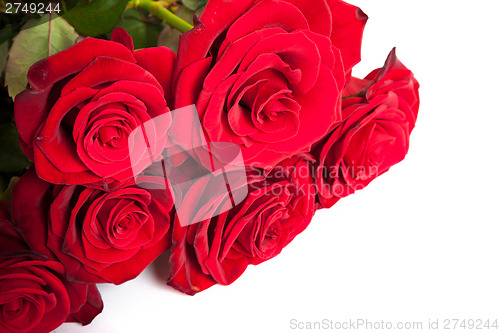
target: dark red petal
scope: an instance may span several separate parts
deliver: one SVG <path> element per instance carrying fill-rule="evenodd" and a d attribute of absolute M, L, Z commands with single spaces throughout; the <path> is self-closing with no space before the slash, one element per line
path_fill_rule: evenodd
<path fill-rule="evenodd" d="M 270 145 L 261 155 L 251 159 L 245 158 L 245 161 L 261 168 L 268 168 L 273 166 L 284 159 L 298 153 L 310 150 L 311 145 L 322 138 L 328 131 L 332 125 L 339 119 L 340 115 L 339 97 L 338 93 L 339 89 L 331 72 L 326 66 L 322 65 L 317 83 L 309 93 L 301 96 L 296 99 L 301 106 L 300 115 L 300 125 L 298 133 L 296 136 L 288 140 Z M 332 91 L 337 93 L 335 99 Z M 330 96 L 330 98 L 325 98 L 325 96 Z M 242 153 L 245 154 L 245 149 Z"/>
<path fill-rule="evenodd" d="M 234 22 L 228 30 L 224 43 L 233 42 L 253 32 L 267 28 L 278 27 L 289 32 L 296 30 L 309 30 L 309 25 L 303 14 L 298 8 L 291 4 L 283 1 L 264 0 L 259 2 L 251 8 Z"/>
<path fill-rule="evenodd" d="M 127 80 L 148 83 L 158 88 L 163 94 L 163 90 L 161 86 L 151 73 L 148 72 L 136 64 L 114 58 L 99 56 L 68 82 L 64 87 L 61 92 L 63 96 L 80 87 L 98 87 L 98 86 L 106 83 L 110 83 L 121 80 Z M 106 73 L 106 75 L 102 75 L 102 73 Z"/>
<path fill-rule="evenodd" d="M 317 80 L 321 61 L 321 56 L 317 46 L 303 32 L 299 32 L 275 34 L 265 38 L 250 49 L 241 61 L 240 68 L 245 69 L 251 65 L 261 54 L 271 53 L 276 54 L 287 64 L 289 64 L 292 70 L 298 69 L 302 73 L 300 83 L 297 84 L 297 89 L 299 93 L 305 93 L 310 90 Z"/>
<path fill-rule="evenodd" d="M 166 47 L 155 47 L 153 48 L 147 48 L 136 51 L 134 53 L 138 65 L 142 67 L 154 76 L 163 89 L 167 105 L 172 106 L 174 105 L 173 101 L 172 80 L 173 68 L 176 57 L 175 53 Z"/>
<path fill-rule="evenodd" d="M 278 27 L 274 27 L 255 31 L 243 37 L 242 38 L 227 45 L 223 52 L 218 56 L 216 62 L 204 80 L 202 93 L 212 93 L 218 84 L 233 74 L 236 69 L 240 71 L 246 70 L 246 67 L 242 68 L 240 65 L 243 58 L 248 51 L 259 42 L 265 38 L 280 33 L 284 33 L 284 30 Z"/>
<path fill-rule="evenodd" d="M 0 256 L 7 256 L 17 252 L 29 250 L 29 248 L 18 232 L 14 229 L 9 216 L 9 218 L 0 218 Z M 2 211 L 8 211 L 10 207 L 10 203 L 6 201 L 2 201 L 1 203 L 3 207 Z"/>
<path fill-rule="evenodd" d="M 311 5 L 311 0 L 285 0 L 287 1 L 295 6 L 300 10 L 307 20 L 309 24 L 309 27 L 312 32 L 320 34 L 324 36 L 330 37 L 332 30 L 332 16 L 326 0 L 318 0 L 314 2 L 314 5 Z"/>
<path fill-rule="evenodd" d="M 181 71 L 188 66 L 206 57 L 215 40 L 239 17 L 251 6 L 254 0 L 243 0 L 227 2 L 226 0 L 210 0 L 207 4 L 199 18 L 199 22 L 194 28 L 180 36 L 177 64 L 174 71 L 174 82 L 177 81 Z M 193 103 L 191 103 L 176 107 L 186 106 Z"/>
<path fill-rule="evenodd" d="M 16 184 L 13 188 L 12 195 L 12 219 L 16 229 L 20 232 L 24 239 L 32 249 L 41 254 L 46 255 L 52 258 L 54 257 L 53 253 L 46 247 L 48 227 L 47 219 L 49 211 L 49 207 L 52 201 L 50 193 L 53 187 L 53 185 L 42 180 L 38 177 L 33 166 L 31 166 Z"/>
<path fill-rule="evenodd" d="M 191 245 L 187 243 L 187 233 L 188 227 L 181 227 L 177 217 L 173 223 L 172 246 L 172 252 L 169 260 L 170 264 L 170 268 L 168 284 L 173 287 L 189 295 L 193 295 L 212 286 L 217 283 L 209 276 L 204 274 L 201 269 L 200 264 L 197 260 L 196 255 Z"/>
<path fill-rule="evenodd" d="M 341 0 L 328 0 L 332 15 L 333 28 L 331 38 L 333 45 L 339 49 L 342 55 L 342 59 L 346 73 L 349 72 L 361 59 L 361 45 L 363 32 L 368 16 L 359 8 L 349 4 Z"/>
<path fill-rule="evenodd" d="M 120 27 L 118 27 L 113 30 L 112 35 L 110 40 L 114 42 L 119 43 L 123 45 L 133 52 L 134 50 L 134 46 L 133 41 L 131 37 L 126 31 L 126 30 Z"/>
<path fill-rule="evenodd" d="M 100 39 L 87 38 L 73 46 L 54 55 L 35 63 L 29 70 L 28 75 L 28 81 L 30 88 L 21 93 L 16 96 L 15 107 L 15 118 L 17 127 L 20 134 L 20 139 L 30 148 L 37 129 L 46 117 L 52 105 L 48 101 L 49 94 L 56 83 L 80 71 L 84 68 L 98 56 L 105 56 L 130 62 L 135 63 L 136 61 L 130 51 L 122 45 L 117 43 Z M 32 157 L 32 153 L 27 153 L 28 157 Z"/>
<path fill-rule="evenodd" d="M 38 148 L 35 152 L 35 156 L 34 160 L 37 161 L 35 165 L 40 177 L 41 178 L 55 184 L 88 184 L 93 183 L 102 182 L 102 178 L 87 170 L 86 171 L 76 172 L 69 170 L 62 171 L 51 162 Z"/>
<path fill-rule="evenodd" d="M 175 90 L 175 107 L 176 109 L 196 104 L 201 90 L 203 86 L 204 80 L 210 70 L 212 58 L 208 57 L 195 62 L 183 69 L 181 75 L 176 83 Z"/>
<path fill-rule="evenodd" d="M 103 308 L 103 302 L 100 294 L 95 284 L 90 284 L 88 285 L 84 284 L 86 291 L 86 300 L 84 304 L 76 311 L 71 314 L 66 320 L 66 322 L 78 322 L 83 325 L 87 325 L 91 323 L 96 316 L 102 312 Z"/>
<path fill-rule="evenodd" d="M 110 265 L 105 268 L 99 270 L 89 269 L 90 272 L 107 280 L 117 285 L 136 278 L 140 273 L 160 255 L 168 249 L 170 245 L 170 240 L 166 237 L 162 237 L 153 247 L 145 248 L 140 251 L 134 256 L 128 260 Z"/>
<path fill-rule="evenodd" d="M 58 182 L 54 175 L 53 168 L 57 168 L 59 172 L 81 173 L 86 171 L 87 169 L 79 159 L 76 152 L 76 147 L 71 135 L 70 131 L 65 130 L 62 125 L 63 119 L 72 108 L 95 95 L 95 90 L 88 88 L 76 89 L 72 94 L 60 98 L 53 108 L 44 125 L 37 134 L 35 141 L 36 146 L 34 148 L 35 151 L 34 162 L 40 177 L 54 183 Z M 45 164 L 45 160 L 51 161 Z"/>

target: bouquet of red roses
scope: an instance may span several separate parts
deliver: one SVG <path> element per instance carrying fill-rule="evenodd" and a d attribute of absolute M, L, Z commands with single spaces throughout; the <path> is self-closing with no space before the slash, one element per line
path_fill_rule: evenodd
<path fill-rule="evenodd" d="M 105 16 L 104 21 L 82 20 L 81 16 L 100 3 L 95 0 L 86 5 L 69 8 L 64 14 L 31 19 L 10 36 L 5 81 L 14 100 L 13 112 L 20 148 L 29 161 L 16 170 L 21 177 L 0 204 L 0 332 L 49 332 L 68 320 L 88 324 L 103 308 L 96 283 L 120 284 L 138 276 L 157 256 L 170 250 L 169 285 L 191 296 L 216 284 L 229 285 L 248 268 L 273 258 L 309 225 L 316 210 L 331 207 L 340 199 L 363 188 L 405 157 L 419 107 L 418 83 L 392 50 L 383 66 L 362 79 L 351 76 L 352 69 L 360 60 L 362 34 L 368 17 L 360 9 L 341 0 L 245 0 L 196 2 L 196 6 L 169 1 L 163 3 L 147 0 L 118 1 L 117 21 Z M 30 32 L 47 27 L 64 32 L 48 38 L 49 56 L 27 66 L 19 50 L 26 47 Z M 154 46 L 123 21 L 124 12 L 153 13 L 141 23 L 158 28 Z M 165 35 L 177 54 L 166 46 L 157 46 L 158 36 Z M 183 9 L 194 22 L 194 27 L 180 18 Z M 50 50 L 53 38 L 67 46 Z M 178 39 L 171 26 L 183 32 Z M 95 37 L 79 38 L 78 34 Z"/>

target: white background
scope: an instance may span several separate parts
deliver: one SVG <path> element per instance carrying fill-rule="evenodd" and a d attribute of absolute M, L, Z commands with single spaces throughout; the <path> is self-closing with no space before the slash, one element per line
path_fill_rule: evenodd
<path fill-rule="evenodd" d="M 391 48 L 397 45 L 397 55 L 406 66 L 413 70 L 421 85 L 421 106 L 416 128 L 412 134 L 410 151 L 406 159 L 361 191 L 341 201 L 331 209 L 318 212 L 309 228 L 295 239 L 279 256 L 259 266 L 249 268 L 242 277 L 229 287 L 216 286 L 193 297 L 182 294 L 165 285 L 165 257 L 147 270 L 138 279 L 117 287 L 109 285 L 100 286 L 105 306 L 103 313 L 88 327 L 66 323 L 56 331 L 61 333 L 196 332 L 297 332 L 290 325 L 290 320 L 307 321 L 365 319 L 373 321 L 422 321 L 425 328 L 429 319 L 440 319 L 440 326 L 446 318 L 500 319 L 500 218 L 498 213 L 500 180 L 499 129 L 500 117 L 499 94 L 499 1 L 460 1 L 352 0 L 370 16 L 365 32 L 362 63 L 355 70 L 356 76 L 364 76 L 373 69 L 382 66 Z"/>

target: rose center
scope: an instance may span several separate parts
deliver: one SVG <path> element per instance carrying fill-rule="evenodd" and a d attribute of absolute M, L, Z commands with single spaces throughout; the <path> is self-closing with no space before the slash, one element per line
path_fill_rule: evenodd
<path fill-rule="evenodd" d="M 116 148 L 120 146 L 121 142 L 121 138 L 123 138 L 122 131 L 115 127 L 106 126 L 99 129 L 98 134 L 99 139 L 102 145 L 106 146 L 110 146 L 114 148 Z"/>
<path fill-rule="evenodd" d="M 17 298 L 15 299 L 14 299 L 4 305 L 4 311 L 8 313 L 7 314 L 12 316 L 20 313 L 23 307 L 23 299 L 21 298 Z"/>

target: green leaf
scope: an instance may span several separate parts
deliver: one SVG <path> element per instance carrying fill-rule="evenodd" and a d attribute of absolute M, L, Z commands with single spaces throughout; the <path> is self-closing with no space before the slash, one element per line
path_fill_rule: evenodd
<path fill-rule="evenodd" d="M 0 191 L 0 201 L 6 201 L 11 200 L 12 189 L 15 184 L 17 183 L 20 178 L 21 177 L 12 177 L 9 182 L 8 186 L 4 191 Z M 1 187 L 3 190 L 3 183 Z"/>
<path fill-rule="evenodd" d="M 135 49 L 139 49 L 149 47 L 153 47 L 157 46 L 158 37 L 162 29 L 162 25 L 153 24 L 143 21 L 140 15 L 136 9 L 132 8 L 125 11 L 123 18 L 118 25 L 118 27 L 122 27 L 129 33 L 133 40 Z M 111 34 L 109 32 L 108 36 L 109 38 Z"/>
<path fill-rule="evenodd" d="M 25 15 L 21 10 L 21 13 L 15 14 L 1 14 L 0 23 L 3 27 L 0 31 L 0 45 L 4 42 L 13 38 L 20 31 L 22 26 L 30 19 L 29 15 Z M 37 15 L 36 17 L 38 18 L 41 16 Z"/>
<path fill-rule="evenodd" d="M 166 25 L 160 33 L 158 37 L 158 46 L 165 46 L 171 49 L 173 52 L 177 54 L 180 35 L 181 33 L 177 30 L 167 25 Z"/>
<path fill-rule="evenodd" d="M 0 125 L 0 172 L 12 172 L 19 171 L 24 169 L 30 164 L 28 160 L 23 153 L 20 148 L 18 140 L 18 133 L 14 125 L 10 123 Z"/>
<path fill-rule="evenodd" d="M 198 9 L 196 11 L 196 15 L 200 16 L 207 3 L 207 0 L 200 0 L 200 5 Z"/>
<path fill-rule="evenodd" d="M 177 30 L 167 25 L 166 25 L 160 33 L 158 37 L 158 46 L 165 46 L 169 48 L 177 54 L 178 48 L 179 39 L 181 33 Z M 189 23 L 193 25 L 194 12 L 185 6 L 176 10 L 174 14 Z"/>
<path fill-rule="evenodd" d="M 79 32 L 87 36 L 97 36 L 111 31 L 119 22 L 121 16 L 127 4 L 128 0 L 93 0 L 87 3 L 85 0 L 82 0 L 80 4 L 76 6 L 64 14 L 63 17 Z"/>
<path fill-rule="evenodd" d="M 174 14 L 192 25 L 193 25 L 194 14 L 193 10 L 189 9 L 186 5 L 186 7 L 181 7 L 176 10 Z"/>
<path fill-rule="evenodd" d="M 193 11 L 196 11 L 198 14 L 201 13 L 207 2 L 207 0 L 182 0 L 182 4 L 187 8 Z"/>
<path fill-rule="evenodd" d="M 27 87 L 27 73 L 29 68 L 37 61 L 61 51 L 73 45 L 79 36 L 65 20 L 60 17 L 56 17 L 50 21 L 50 13 L 39 19 L 32 19 L 25 24 L 19 34 L 13 39 L 13 43 L 10 49 L 6 67 L 5 82 L 8 87 L 9 95 L 13 98 Z"/>
<path fill-rule="evenodd" d="M 0 44 L 2 44 L 7 41 L 14 37 L 18 31 L 17 32 L 11 27 L 13 26 L 6 26 L 0 30 Z"/>
<path fill-rule="evenodd" d="M 199 5 L 199 1 L 197 0 L 182 0 L 183 5 L 189 9 L 194 11 L 198 9 Z"/>
<path fill-rule="evenodd" d="M 0 76 L 1 74 L 5 68 L 6 62 L 7 62 L 7 58 L 9 46 L 9 42 L 7 41 L 1 44 L 0 45 Z"/>

